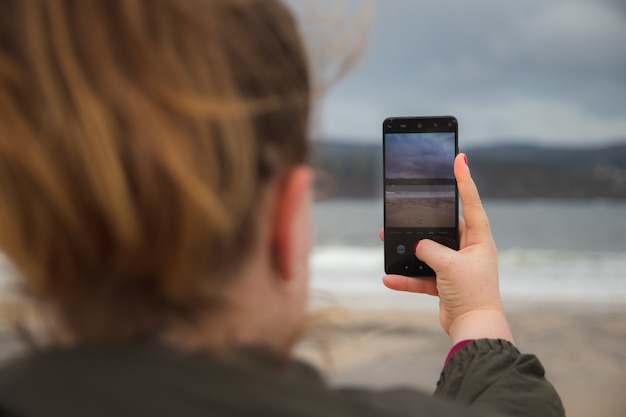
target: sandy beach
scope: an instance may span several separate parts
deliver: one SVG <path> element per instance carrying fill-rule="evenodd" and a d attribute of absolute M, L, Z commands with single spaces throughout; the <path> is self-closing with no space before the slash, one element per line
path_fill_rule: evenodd
<path fill-rule="evenodd" d="M 522 352 L 537 354 L 546 369 L 548 379 L 553 383 L 561 396 L 569 417 L 623 417 L 626 409 L 626 349 L 626 304 L 526 304 L 512 305 L 508 315 L 518 347 Z M 351 310 L 334 308 L 316 311 L 312 316 L 317 317 L 297 347 L 296 355 L 322 369 L 331 385 L 356 386 L 375 388 L 412 387 L 428 392 L 433 391 L 451 342 L 441 329 L 436 311 L 380 310 Z M 0 360 L 8 359 L 15 354 L 17 345 L 6 326 L 13 310 L 6 301 L 0 315 Z M 37 322 L 31 314 L 31 323 Z"/>
<path fill-rule="evenodd" d="M 444 197 L 404 197 L 396 196 L 386 198 L 385 206 L 387 223 L 387 227 L 455 227 L 454 221 L 456 217 L 455 209 L 454 198 Z"/>
<path fill-rule="evenodd" d="M 613 306 L 560 304 L 517 306 L 508 316 L 519 348 L 522 352 L 536 354 L 544 365 L 548 378 L 560 393 L 569 417 L 623 417 L 626 409 L 626 349 L 626 305 Z M 332 384 L 381 388 L 396 386 L 414 387 L 429 392 L 433 391 L 451 342 L 439 326 L 437 314 L 401 311 L 336 311 L 321 325 L 311 331 L 298 348 L 298 355 L 322 368 Z"/>

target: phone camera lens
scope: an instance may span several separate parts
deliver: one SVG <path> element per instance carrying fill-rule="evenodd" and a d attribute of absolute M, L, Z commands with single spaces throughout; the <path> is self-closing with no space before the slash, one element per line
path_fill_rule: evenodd
<path fill-rule="evenodd" d="M 434 127 L 438 127 L 438 123 L 434 123 Z"/>
<path fill-rule="evenodd" d="M 418 128 L 422 128 L 422 124 L 420 123 L 418 123 L 417 126 Z"/>

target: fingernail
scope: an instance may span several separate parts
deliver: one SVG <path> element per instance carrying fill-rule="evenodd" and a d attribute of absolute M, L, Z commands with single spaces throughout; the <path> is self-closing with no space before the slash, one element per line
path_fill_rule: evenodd
<path fill-rule="evenodd" d="M 417 250 L 418 246 L 420 242 L 418 241 L 417 241 L 414 246 L 414 254 Z"/>
<path fill-rule="evenodd" d="M 468 165 L 468 159 L 466 155 L 464 155 L 464 160 L 466 165 Z"/>

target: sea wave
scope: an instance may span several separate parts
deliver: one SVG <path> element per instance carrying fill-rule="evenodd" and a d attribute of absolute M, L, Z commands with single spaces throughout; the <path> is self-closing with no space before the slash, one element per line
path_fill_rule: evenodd
<path fill-rule="evenodd" d="M 559 302 L 616 305 L 626 306 L 626 256 L 622 253 L 605 252 L 511 248 L 499 252 L 500 289 L 505 303 Z M 314 306 L 333 304 L 345 307 L 376 309 L 385 308 L 428 310 L 437 310 L 437 298 L 396 292 L 385 288 L 382 282 L 384 260 L 382 247 L 369 247 L 329 245 L 315 247 L 311 259 L 311 284 Z M 17 274 L 6 257 L 0 254 L 0 291 L 17 278 Z"/>
<path fill-rule="evenodd" d="M 500 285 L 502 296 L 505 302 L 565 302 L 626 304 L 626 255 L 619 253 L 516 249 L 503 250 L 499 255 Z M 340 246 L 315 247 L 311 262 L 312 287 L 315 292 L 324 294 L 343 306 L 354 307 L 407 308 L 411 309 L 436 308 L 436 302 L 422 298 L 418 299 L 413 295 L 400 294 L 386 289 L 381 282 L 383 274 L 383 248 Z"/>

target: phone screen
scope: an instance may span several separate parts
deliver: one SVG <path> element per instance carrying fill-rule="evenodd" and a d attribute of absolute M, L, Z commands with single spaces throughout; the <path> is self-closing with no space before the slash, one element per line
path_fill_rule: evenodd
<path fill-rule="evenodd" d="M 383 122 L 384 189 L 385 273 L 411 276 L 435 276 L 434 271 L 423 262 L 417 259 L 414 253 L 416 243 L 423 238 L 431 239 L 454 249 L 459 248 L 458 229 L 458 193 L 453 168 L 455 156 L 458 152 L 458 122 L 453 116 L 435 117 L 388 118 Z"/>

